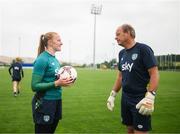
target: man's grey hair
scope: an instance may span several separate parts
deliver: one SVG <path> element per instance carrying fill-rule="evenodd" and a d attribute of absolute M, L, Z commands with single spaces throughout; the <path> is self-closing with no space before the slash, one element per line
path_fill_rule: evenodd
<path fill-rule="evenodd" d="M 130 33 L 130 36 L 133 38 L 137 37 L 136 36 L 134 28 L 130 25 L 128 24 L 124 24 L 121 26 L 124 33 Z"/>

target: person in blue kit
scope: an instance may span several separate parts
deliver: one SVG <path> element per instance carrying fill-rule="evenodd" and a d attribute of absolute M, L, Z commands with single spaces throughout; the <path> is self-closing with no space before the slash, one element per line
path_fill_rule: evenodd
<path fill-rule="evenodd" d="M 159 74 L 157 66 L 157 62 L 154 55 L 153 51 L 148 45 L 141 43 L 135 41 L 135 30 L 131 25 L 127 24 L 123 24 L 117 28 L 116 35 L 116 39 L 117 43 L 121 46 L 125 48 L 119 52 L 119 56 L 118 73 L 113 87 L 109 97 L 107 101 L 107 108 L 112 111 L 114 107 L 115 96 L 119 91 L 122 87 L 121 110 L 121 115 L 122 123 L 127 126 L 127 133 L 140 133 L 144 134 L 151 130 L 151 115 L 154 110 L 154 103 L 156 91 L 158 87 L 159 78 Z"/>
<path fill-rule="evenodd" d="M 56 59 L 55 54 L 57 51 L 61 51 L 62 42 L 60 37 L 58 33 L 54 32 L 49 32 L 45 34 L 40 36 L 40 41 L 38 51 L 38 56 L 35 61 L 33 70 L 32 75 L 31 85 L 32 89 L 35 93 L 35 94 L 32 100 L 32 106 L 33 118 L 35 125 L 35 133 L 54 133 L 58 124 L 59 121 L 62 117 L 62 86 L 67 87 L 65 86 L 70 86 L 73 81 L 72 79 L 63 79 L 58 78 L 58 71 L 60 67 L 60 62 Z"/>
<path fill-rule="evenodd" d="M 17 57 L 14 61 L 13 59 L 13 62 L 9 68 L 9 74 L 10 74 L 12 78 L 13 88 L 13 93 L 15 97 L 20 93 L 20 82 L 22 78 L 23 77 L 24 77 L 23 69 L 22 66 L 21 61 L 22 63 L 21 58 Z"/>

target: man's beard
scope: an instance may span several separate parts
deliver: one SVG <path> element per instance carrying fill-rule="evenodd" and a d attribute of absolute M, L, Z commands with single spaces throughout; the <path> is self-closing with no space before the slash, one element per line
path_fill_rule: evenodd
<path fill-rule="evenodd" d="M 118 43 L 118 45 L 123 47 L 125 46 L 121 43 Z"/>

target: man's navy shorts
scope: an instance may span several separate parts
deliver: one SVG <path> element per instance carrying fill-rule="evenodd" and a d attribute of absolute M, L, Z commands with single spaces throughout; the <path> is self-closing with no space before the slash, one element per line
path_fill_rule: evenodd
<path fill-rule="evenodd" d="M 135 130 L 142 131 L 147 131 L 151 130 L 151 116 L 147 116 L 139 114 L 138 110 L 136 108 L 136 104 L 144 97 L 137 98 L 133 98 L 128 96 L 124 93 L 122 94 L 121 105 L 121 115 L 122 123 L 125 125 L 129 126 L 133 126 Z"/>

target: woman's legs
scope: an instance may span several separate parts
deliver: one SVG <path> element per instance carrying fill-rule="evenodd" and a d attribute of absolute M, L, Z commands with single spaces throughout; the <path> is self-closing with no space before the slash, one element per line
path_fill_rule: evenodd
<path fill-rule="evenodd" d="M 42 133 L 46 133 L 53 134 L 55 131 L 58 124 L 59 120 L 56 120 L 52 123 L 54 124 L 41 125 L 43 124 L 35 124 L 35 133 L 37 134 Z"/>
<path fill-rule="evenodd" d="M 17 90 L 18 82 L 17 81 L 13 81 L 13 90 L 14 96 L 17 96 Z"/>

